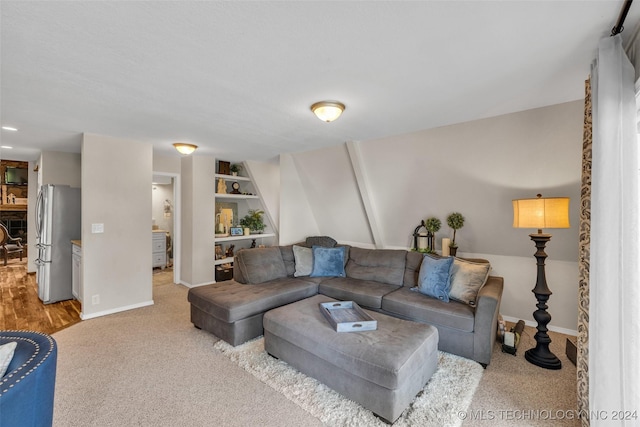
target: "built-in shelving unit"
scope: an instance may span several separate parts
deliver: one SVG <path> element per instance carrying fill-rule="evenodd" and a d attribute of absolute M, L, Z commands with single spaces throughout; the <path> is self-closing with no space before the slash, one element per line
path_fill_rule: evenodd
<path fill-rule="evenodd" d="M 264 205 L 251 178 L 247 176 L 240 176 L 228 175 L 216 173 L 214 186 L 216 203 L 215 210 L 216 217 L 221 208 L 232 209 L 234 212 L 234 217 L 232 221 L 232 226 L 239 226 L 239 221 L 252 209 L 257 209 L 264 210 Z M 263 233 L 236 236 L 228 235 L 222 236 L 218 234 L 213 238 L 216 246 L 221 246 L 222 253 L 225 254 L 230 245 L 234 244 L 234 251 L 244 248 L 261 245 L 273 245 L 277 240 L 277 235 L 265 214 L 264 222 L 267 227 Z M 226 264 L 233 264 L 233 257 L 226 257 L 213 260 L 216 267 Z M 220 179 L 224 180 L 227 186 L 227 193 L 218 193 L 218 183 Z M 239 191 L 244 194 L 234 194 L 230 193 L 232 190 L 231 186 L 235 181 L 239 184 Z M 220 220 L 215 219 L 216 232 L 217 233 Z M 246 171 L 246 165 L 243 165 L 243 171 Z"/>

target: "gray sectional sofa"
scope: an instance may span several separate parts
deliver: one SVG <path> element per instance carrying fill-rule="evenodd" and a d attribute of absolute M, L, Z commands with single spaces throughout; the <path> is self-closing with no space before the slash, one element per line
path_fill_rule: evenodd
<path fill-rule="evenodd" d="M 296 268 L 293 245 L 285 246 L 239 250 L 234 258 L 234 280 L 189 289 L 188 297 L 191 307 L 191 320 L 195 327 L 209 331 L 234 346 L 263 334 L 263 314 L 269 310 L 319 294 L 340 300 L 356 301 L 361 307 L 396 317 L 428 324 L 438 328 L 440 350 L 474 360 L 485 366 L 489 364 L 496 337 L 498 315 L 503 288 L 503 278 L 491 275 L 480 289 L 473 305 L 453 300 L 446 302 L 415 292 L 423 255 L 413 251 L 345 247 L 345 277 L 295 277 Z"/>

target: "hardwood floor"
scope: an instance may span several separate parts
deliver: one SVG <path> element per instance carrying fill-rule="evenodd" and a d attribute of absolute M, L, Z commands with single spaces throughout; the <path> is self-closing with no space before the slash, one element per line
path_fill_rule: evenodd
<path fill-rule="evenodd" d="M 26 260 L 13 259 L 9 261 L 7 266 L 0 266 L 0 330 L 31 330 L 50 334 L 80 322 L 81 303 L 76 300 L 69 300 L 45 305 L 39 300 L 35 274 L 26 274 Z M 171 268 L 163 270 L 154 270 L 153 277 L 154 286 L 173 282 L 173 273 Z"/>
<path fill-rule="evenodd" d="M 22 262 L 17 259 L 9 260 L 8 266 L 0 266 L 0 329 L 5 330 L 17 329 L 22 330 L 32 330 L 49 334 L 70 326 L 80 321 L 80 303 L 76 300 L 64 301 L 45 305 L 39 300 L 35 274 L 26 274 L 26 258 Z"/>

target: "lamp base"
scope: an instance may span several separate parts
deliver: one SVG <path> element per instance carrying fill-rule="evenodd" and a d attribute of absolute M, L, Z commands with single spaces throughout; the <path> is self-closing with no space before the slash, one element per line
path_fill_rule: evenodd
<path fill-rule="evenodd" d="M 538 346 L 525 352 L 525 359 L 531 363 L 535 365 L 546 369 L 557 370 L 561 369 L 562 365 L 561 361 L 550 351 L 546 348 Z"/>

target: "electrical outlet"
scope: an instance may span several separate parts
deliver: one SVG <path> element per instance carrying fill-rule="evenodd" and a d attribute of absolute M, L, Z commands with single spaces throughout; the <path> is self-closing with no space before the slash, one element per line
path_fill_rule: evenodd
<path fill-rule="evenodd" d="M 92 303 L 93 305 L 97 305 L 100 304 L 100 295 L 98 294 L 92 296 Z"/>
<path fill-rule="evenodd" d="M 95 234 L 96 233 L 104 233 L 104 224 L 102 223 L 95 223 L 91 224 L 91 232 Z"/>

